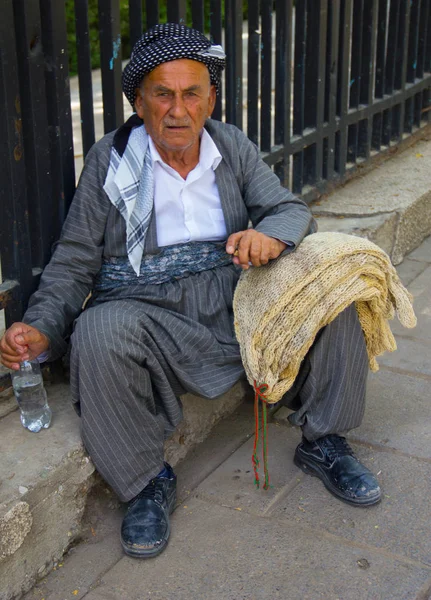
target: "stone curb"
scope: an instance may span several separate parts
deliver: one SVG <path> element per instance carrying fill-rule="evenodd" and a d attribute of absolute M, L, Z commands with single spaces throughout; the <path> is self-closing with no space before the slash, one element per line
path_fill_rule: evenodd
<path fill-rule="evenodd" d="M 49 401 L 53 411 L 53 426 L 37 435 L 22 429 L 17 410 L 0 419 L 0 452 L 3 458 L 0 464 L 0 582 L 0 600 L 16 600 L 56 566 L 68 548 L 80 535 L 82 518 L 89 493 L 96 480 L 95 470 L 82 445 L 79 430 L 79 419 L 71 407 L 69 387 L 64 384 L 47 385 Z M 206 438 L 216 423 L 233 412 L 243 400 L 250 387 L 242 380 L 220 398 L 205 402 L 189 393 L 182 397 L 184 419 L 174 434 L 165 444 L 166 459 L 174 466 L 195 446 Z"/>

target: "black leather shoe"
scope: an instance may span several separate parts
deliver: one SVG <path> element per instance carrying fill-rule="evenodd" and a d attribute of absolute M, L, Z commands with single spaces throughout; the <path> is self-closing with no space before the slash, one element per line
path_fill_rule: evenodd
<path fill-rule="evenodd" d="M 381 501 L 381 491 L 377 479 L 365 466 L 361 464 L 344 438 L 335 434 L 331 434 L 311 442 L 304 439 L 295 450 L 294 463 L 306 473 L 320 478 L 328 490 L 334 495 L 342 500 L 351 504 L 363 506 L 371 505 Z"/>
<path fill-rule="evenodd" d="M 176 477 L 170 465 L 165 463 L 167 474 L 154 478 L 134 499 L 129 502 L 128 508 L 121 527 L 121 542 L 124 550 L 127 555 L 139 558 L 151 558 L 162 552 L 167 545 L 170 533 L 170 526 L 169 515 L 174 509 L 176 498 Z"/>

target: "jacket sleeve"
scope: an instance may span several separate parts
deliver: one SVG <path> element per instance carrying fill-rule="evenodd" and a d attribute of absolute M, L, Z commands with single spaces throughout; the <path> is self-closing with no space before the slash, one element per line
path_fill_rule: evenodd
<path fill-rule="evenodd" d="M 103 186 L 109 162 L 110 150 L 104 139 L 92 148 L 86 158 L 83 172 L 64 225 L 60 239 L 56 244 L 53 256 L 43 272 L 38 290 L 31 297 L 28 308 L 22 321 L 37 328 L 50 339 L 50 360 L 60 356 L 66 351 L 67 345 L 66 339 L 69 333 L 71 325 L 82 309 L 83 304 L 93 286 L 94 277 L 100 269 L 103 250 L 104 237 L 107 218 L 111 203 L 103 190 Z"/>
<path fill-rule="evenodd" d="M 238 131 L 239 156 L 242 164 L 243 182 L 242 194 L 253 226 L 257 231 L 287 243 L 290 251 L 295 249 L 306 235 L 317 230 L 317 225 L 307 205 L 288 190 L 282 186 L 278 177 L 260 157 L 259 150 L 245 135 Z"/>

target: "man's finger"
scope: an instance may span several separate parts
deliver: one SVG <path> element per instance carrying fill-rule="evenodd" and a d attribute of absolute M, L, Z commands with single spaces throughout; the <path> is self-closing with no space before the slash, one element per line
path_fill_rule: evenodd
<path fill-rule="evenodd" d="M 30 345 L 34 343 L 40 343 L 43 339 L 44 336 L 36 329 L 32 328 L 27 331 L 15 336 L 15 340 L 18 344 L 23 345 Z"/>
<path fill-rule="evenodd" d="M 6 361 L 10 363 L 18 363 L 23 361 L 24 360 L 28 360 L 29 356 L 28 353 L 24 353 L 23 355 L 14 353 L 2 352 L 1 354 L 1 358 L 3 362 Z"/>
<path fill-rule="evenodd" d="M 249 255 L 253 266 L 257 267 L 261 266 L 261 261 L 262 245 L 263 247 L 262 241 L 262 237 L 257 235 L 253 237 L 252 236 L 250 246 Z"/>
<path fill-rule="evenodd" d="M 241 239 L 245 233 L 246 232 L 242 231 L 230 235 L 227 241 L 226 246 L 226 252 L 229 254 L 234 254 L 234 252 L 236 252 L 238 246 Z"/>
<path fill-rule="evenodd" d="M 242 268 L 245 269 L 249 268 L 250 258 L 250 249 L 253 237 L 249 233 L 245 233 L 241 238 L 238 245 L 238 254 L 239 262 Z"/>

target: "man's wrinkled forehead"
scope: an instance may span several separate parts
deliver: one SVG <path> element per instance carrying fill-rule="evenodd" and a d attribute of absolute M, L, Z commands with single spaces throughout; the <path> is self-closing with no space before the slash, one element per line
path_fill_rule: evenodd
<path fill-rule="evenodd" d="M 193 60 L 183 59 L 178 60 L 170 61 L 159 65 L 149 73 L 144 75 L 140 85 L 140 90 L 144 90 L 144 87 L 169 91 L 177 87 L 180 82 L 182 90 L 209 88 L 211 85 L 209 69 L 202 63 Z"/>

